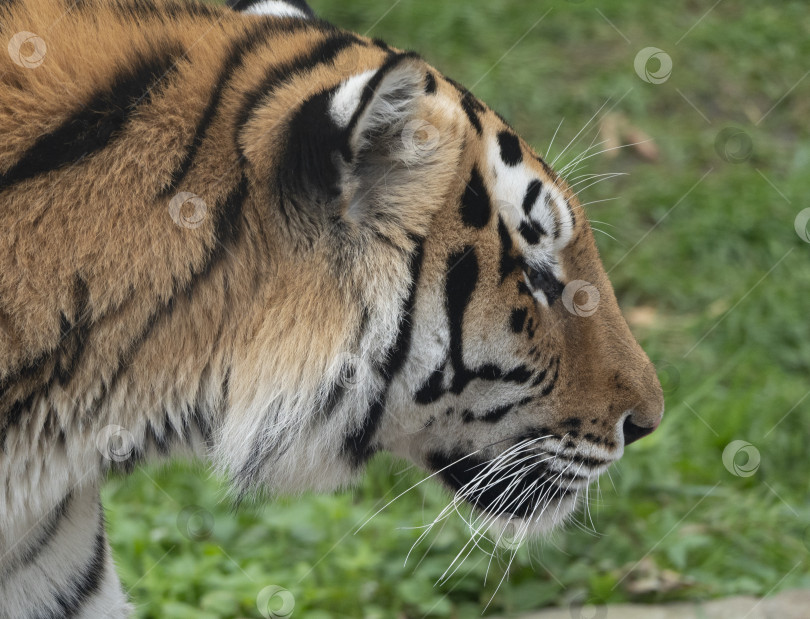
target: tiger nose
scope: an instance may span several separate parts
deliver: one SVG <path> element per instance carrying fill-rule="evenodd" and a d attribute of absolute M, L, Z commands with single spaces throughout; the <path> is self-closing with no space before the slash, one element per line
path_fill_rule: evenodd
<path fill-rule="evenodd" d="M 632 413 L 626 416 L 622 424 L 621 432 L 623 434 L 625 446 L 630 444 L 652 433 L 660 424 L 661 417 L 652 425 L 640 425 L 634 421 L 634 414 Z"/>
<path fill-rule="evenodd" d="M 637 381 L 629 381 L 623 392 L 625 397 L 621 399 L 625 413 L 618 421 L 618 430 L 624 438 L 624 446 L 628 445 L 650 434 L 659 426 L 663 416 L 664 408 L 663 392 L 653 366 L 650 363 L 642 374 L 643 378 Z"/>

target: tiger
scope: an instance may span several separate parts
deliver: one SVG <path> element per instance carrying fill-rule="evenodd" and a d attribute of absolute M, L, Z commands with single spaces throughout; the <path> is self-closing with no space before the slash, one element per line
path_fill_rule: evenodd
<path fill-rule="evenodd" d="M 302 0 L 233 1 L 226 7 L 181 0 L 13 0 L 0 5 L 0 32 L 9 52 L 0 58 L 0 531 L 0 617 L 128 617 L 134 610 L 116 575 L 99 493 L 106 476 L 170 458 L 201 458 L 226 480 L 232 499 L 308 491 L 327 492 L 355 484 L 372 456 L 384 451 L 420 467 L 495 532 L 514 526 L 526 538 L 554 531 L 574 513 L 590 483 L 661 422 L 665 403 L 654 366 L 628 329 L 597 250 L 588 219 L 573 189 L 500 115 L 419 56 L 321 21 Z"/>

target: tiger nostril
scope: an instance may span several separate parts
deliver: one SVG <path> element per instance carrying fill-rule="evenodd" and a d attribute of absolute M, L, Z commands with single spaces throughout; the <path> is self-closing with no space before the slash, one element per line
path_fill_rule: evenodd
<path fill-rule="evenodd" d="M 647 427 L 639 426 L 631 421 L 632 416 L 628 415 L 623 422 L 622 430 L 624 437 L 624 442 L 625 446 L 630 444 L 652 433 L 658 426 L 658 424 Z"/>

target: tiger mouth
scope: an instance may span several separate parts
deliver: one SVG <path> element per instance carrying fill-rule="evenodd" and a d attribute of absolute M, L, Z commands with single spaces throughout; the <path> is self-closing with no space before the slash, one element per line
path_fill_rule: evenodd
<path fill-rule="evenodd" d="M 579 473 L 573 460 L 566 464 L 548 453 L 535 451 L 528 453 L 513 449 L 513 454 L 487 459 L 476 454 L 466 455 L 457 452 L 452 454 L 434 453 L 428 457 L 429 465 L 446 486 L 455 492 L 456 499 L 462 499 L 484 513 L 496 517 L 517 518 L 527 520 L 539 519 L 548 508 L 570 497 L 574 497 L 594 479 L 593 475 Z"/>

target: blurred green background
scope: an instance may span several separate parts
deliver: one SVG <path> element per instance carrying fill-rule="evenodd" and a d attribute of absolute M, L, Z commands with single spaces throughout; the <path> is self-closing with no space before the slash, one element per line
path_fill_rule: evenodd
<path fill-rule="evenodd" d="M 113 549 L 124 581 L 142 617 L 260 617 L 256 598 L 266 586 L 280 586 L 294 594 L 296 617 L 472 617 L 484 614 L 508 615 L 553 604 L 706 598 L 741 593 L 763 595 L 791 587 L 810 587 L 810 515 L 808 461 L 810 362 L 810 246 L 794 227 L 810 196 L 810 13 L 805 2 L 648 2 L 608 0 L 536 2 L 500 0 L 434 1 L 311 0 L 316 12 L 340 26 L 419 52 L 442 72 L 460 81 L 501 114 L 550 161 L 572 141 L 556 168 L 603 141 L 595 150 L 645 140 L 642 144 L 592 156 L 575 175 L 626 173 L 586 188 L 595 177 L 569 178 L 581 188 L 604 261 L 631 327 L 658 367 L 668 402 L 661 430 L 629 448 L 625 457 L 601 483 L 601 498 L 592 498 L 590 511 L 552 539 L 521 549 L 495 597 L 509 554 L 496 555 L 489 566 L 488 548 L 475 549 L 446 584 L 435 584 L 469 537 L 461 518 L 455 518 L 405 557 L 421 531 L 449 499 L 430 482 L 419 486 L 382 511 L 355 535 L 360 523 L 422 476 L 401 463 L 380 456 L 358 489 L 333 496 L 307 496 L 232 510 L 220 481 L 193 464 L 146 470 L 108 484 L 105 493 Z M 661 49 L 672 61 L 671 75 L 662 55 L 633 67 L 638 53 L 649 46 Z"/>

